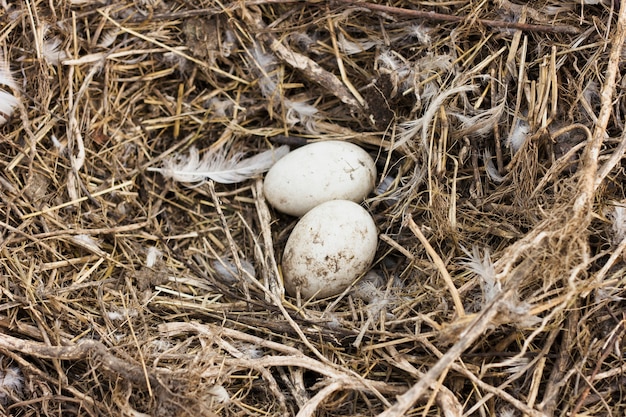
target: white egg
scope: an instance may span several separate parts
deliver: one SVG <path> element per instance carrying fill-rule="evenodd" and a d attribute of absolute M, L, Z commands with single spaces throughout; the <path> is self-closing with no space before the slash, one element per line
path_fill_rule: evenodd
<path fill-rule="evenodd" d="M 332 200 L 350 200 L 356 202 L 362 201 L 374 188 L 376 177 L 376 169 L 374 161 L 366 151 L 358 146 L 351 143 L 338 141 L 325 141 L 306 145 L 291 152 L 276 162 L 267 174 L 264 183 L 264 193 L 267 200 L 273 207 L 282 212 L 295 216 L 301 216 L 321 203 Z"/>
<path fill-rule="evenodd" d="M 289 294 L 294 295 L 299 291 L 303 298 L 323 298 L 338 294 L 345 290 L 355 279 L 368 270 L 374 258 L 377 246 L 377 230 L 373 219 L 367 211 L 356 203 L 345 200 L 334 200 L 323 203 L 307 212 L 295 226 L 287 241 L 282 260 L 282 268 L 285 288 Z"/>

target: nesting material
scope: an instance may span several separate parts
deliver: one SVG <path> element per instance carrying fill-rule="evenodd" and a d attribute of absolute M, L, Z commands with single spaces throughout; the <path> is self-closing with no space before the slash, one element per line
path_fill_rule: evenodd
<path fill-rule="evenodd" d="M 4 0 L 0 8 L 0 416 L 199 416 L 494 417 L 625 416 L 626 213 L 624 39 L 626 32 L 626 1 L 542 0 L 456 1 L 334 1 Z M 364 170 L 366 187 L 350 197 L 368 213 L 351 231 L 373 223 L 380 236 L 377 246 L 327 230 L 366 259 L 343 277 L 339 294 L 327 285 L 294 285 L 289 275 L 322 247 L 297 221 L 308 208 L 283 212 L 264 187 L 265 170 L 278 160 L 277 150 L 331 141 L 366 151 L 378 170 Z M 342 152 L 327 154 L 298 188 L 278 187 L 291 200 L 323 179 Z M 357 165 L 330 174 L 331 182 L 344 184 Z M 297 234 L 304 249 L 291 265 L 292 237 Z M 317 273 L 305 267 L 299 278 L 305 284 Z M 311 158 L 285 174 L 290 180 Z M 324 227 L 342 217 L 328 213 Z"/>

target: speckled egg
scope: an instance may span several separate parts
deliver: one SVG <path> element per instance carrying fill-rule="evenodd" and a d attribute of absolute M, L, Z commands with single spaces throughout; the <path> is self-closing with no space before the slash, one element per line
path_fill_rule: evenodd
<path fill-rule="evenodd" d="M 358 277 L 368 270 L 374 258 L 377 246 L 377 231 L 373 218 L 363 207 L 351 201 L 343 200 L 333 200 L 321 204 L 307 212 L 295 226 L 286 243 L 282 260 L 282 268 L 285 288 L 289 294 L 294 296 L 299 292 L 304 299 L 329 297 L 341 293 Z"/>
<path fill-rule="evenodd" d="M 373 190 L 376 179 L 376 167 L 374 161 L 366 151 L 355 144 L 339 141 L 324 141 L 307 145 L 292 151 L 274 164 L 267 174 L 264 183 L 264 193 L 267 200 L 274 208 L 284 213 L 296 216 L 301 216 L 321 203 L 332 200 L 348 200 L 356 202 L 360 202 Z"/>

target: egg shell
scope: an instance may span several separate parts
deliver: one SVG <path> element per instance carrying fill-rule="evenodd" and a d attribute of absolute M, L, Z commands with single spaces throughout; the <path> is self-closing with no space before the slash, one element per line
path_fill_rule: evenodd
<path fill-rule="evenodd" d="M 362 201 L 374 188 L 377 173 L 374 161 L 366 151 L 355 144 L 339 141 L 323 141 L 303 146 L 291 152 L 276 162 L 266 175 L 264 183 L 264 193 L 267 200 L 274 208 L 284 213 L 296 216 L 302 216 L 311 209 L 324 202 L 332 200 L 350 200 L 356 202 Z"/>
<path fill-rule="evenodd" d="M 286 243 L 282 260 L 282 269 L 285 288 L 290 295 L 295 296 L 298 290 L 303 298 L 324 298 L 341 293 L 358 277 L 369 269 L 376 252 L 378 236 L 376 226 L 372 217 L 364 208 L 353 202 L 345 200 L 333 200 L 322 204 L 312 209 L 301 218 L 292 231 Z"/>

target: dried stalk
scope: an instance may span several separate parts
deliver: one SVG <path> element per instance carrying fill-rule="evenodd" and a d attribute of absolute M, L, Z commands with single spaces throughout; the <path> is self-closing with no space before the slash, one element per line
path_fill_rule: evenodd
<path fill-rule="evenodd" d="M 378 11 L 386 13 L 422 19 L 430 21 L 452 22 L 457 23 L 467 21 L 467 17 L 451 15 L 396 7 L 366 2 L 358 0 L 332 0 L 337 3 L 350 5 L 356 7 L 366 8 L 373 11 Z M 470 19 L 488 27 L 507 29 L 512 29 L 530 32 L 547 33 L 578 34 L 582 31 L 578 28 L 571 26 L 542 25 L 481 19 Z"/>

